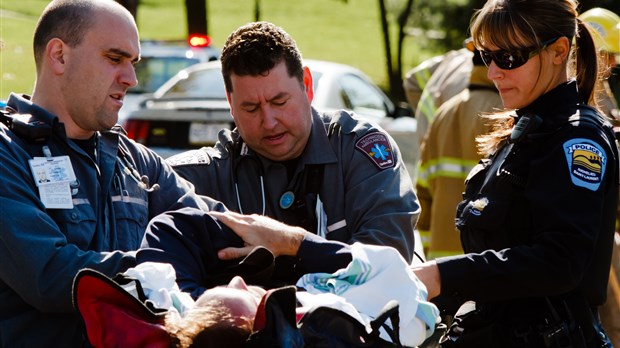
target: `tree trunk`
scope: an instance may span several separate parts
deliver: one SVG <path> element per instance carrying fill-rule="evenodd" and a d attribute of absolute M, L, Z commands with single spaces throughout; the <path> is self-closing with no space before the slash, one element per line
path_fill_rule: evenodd
<path fill-rule="evenodd" d="M 403 77 L 402 64 L 403 48 L 404 40 L 406 36 L 405 29 L 410 15 L 414 0 L 408 0 L 405 6 L 401 12 L 398 17 L 398 34 L 397 59 L 397 65 L 394 78 L 396 80 L 393 87 L 397 89 L 392 91 L 393 99 L 396 101 L 406 101 L 403 85 Z"/>
<path fill-rule="evenodd" d="M 406 5 L 400 13 L 397 20 L 398 28 L 398 36 L 396 57 L 394 57 L 391 46 L 390 34 L 388 16 L 385 4 L 385 0 L 379 0 L 380 18 L 384 41 L 387 72 L 389 87 L 389 93 L 393 101 L 398 102 L 406 100 L 402 84 L 403 83 L 402 74 L 402 57 L 403 45 L 406 34 L 404 30 L 412 8 L 414 0 L 407 0 Z"/>
<path fill-rule="evenodd" d="M 128 10 L 132 15 L 137 22 L 137 11 L 139 0 L 116 0 L 116 1 Z"/>
<path fill-rule="evenodd" d="M 390 89 L 389 94 L 392 95 L 394 91 L 394 74 L 392 58 L 391 44 L 390 39 L 389 26 L 387 18 L 387 12 L 385 4 L 385 0 L 379 0 L 380 19 L 383 36 L 386 62 L 388 80 Z"/>
<path fill-rule="evenodd" d="M 207 11 L 207 7 L 206 0 L 185 0 L 187 19 L 187 24 L 188 36 L 194 34 L 208 34 Z"/>
<path fill-rule="evenodd" d="M 260 13 L 260 0 L 255 0 L 254 3 L 254 20 L 256 21 L 260 21 L 261 14 Z"/>

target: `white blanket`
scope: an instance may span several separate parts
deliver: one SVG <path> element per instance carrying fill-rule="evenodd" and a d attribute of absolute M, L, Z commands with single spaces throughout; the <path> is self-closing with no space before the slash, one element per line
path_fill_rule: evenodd
<path fill-rule="evenodd" d="M 174 269 L 170 263 L 146 262 L 137 265 L 136 267 L 131 268 L 123 273 L 127 276 L 139 280 L 145 295 L 149 301 L 153 302 L 156 308 L 174 310 L 182 314 L 194 306 L 194 301 L 189 294 L 181 291 L 176 283 L 176 274 Z M 130 282 L 127 286 L 123 286 L 125 290 L 135 295 L 135 290 L 131 289 L 134 285 Z"/>
<path fill-rule="evenodd" d="M 343 310 L 350 314 L 351 308 L 358 311 L 359 315 L 355 316 L 360 322 L 368 327 L 371 320 L 376 317 L 390 300 L 396 300 L 399 304 L 400 330 L 400 338 L 401 344 L 411 347 L 417 346 L 434 333 L 435 325 L 440 320 L 439 311 L 435 305 L 427 301 L 428 297 L 426 287 L 415 275 L 407 263 L 397 250 L 391 247 L 367 245 L 356 242 L 352 247 L 353 260 L 348 266 L 332 274 L 322 273 L 307 274 L 298 280 L 297 286 L 305 289 L 308 293 L 317 295 L 329 293 L 337 295 L 346 303 L 334 304 L 333 298 L 324 301 L 319 297 L 305 296 L 298 292 L 298 298 L 303 306 L 328 306 Z M 388 333 L 381 331 L 381 337 L 389 341 Z"/>

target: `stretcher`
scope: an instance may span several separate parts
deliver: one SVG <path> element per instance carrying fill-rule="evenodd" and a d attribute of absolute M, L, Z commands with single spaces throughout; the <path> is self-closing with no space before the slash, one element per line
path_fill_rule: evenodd
<path fill-rule="evenodd" d="M 398 303 L 391 301 L 384 308 L 383 313 L 372 321 L 370 332 L 366 327 L 346 313 L 329 307 L 318 307 L 298 318 L 296 314 L 296 295 L 297 289 L 293 286 L 286 286 L 268 291 L 258 308 L 253 331 L 246 343 L 246 347 L 314 348 L 325 347 L 335 348 L 356 347 L 394 348 L 403 347 L 398 340 Z M 139 281 L 120 274 L 111 279 L 96 270 L 84 269 L 78 273 L 74 281 L 73 290 L 74 305 L 83 322 L 85 334 L 89 342 L 95 347 L 136 347 L 165 348 L 172 347 L 170 336 L 165 329 L 164 322 L 167 311 L 153 306 L 146 298 Z M 439 339 L 446 329 L 445 325 L 439 323 L 432 337 L 428 338 L 419 348 L 430 348 L 439 347 Z M 397 329 L 390 331 L 391 340 L 386 340 L 379 337 L 379 328 L 389 322 Z"/>

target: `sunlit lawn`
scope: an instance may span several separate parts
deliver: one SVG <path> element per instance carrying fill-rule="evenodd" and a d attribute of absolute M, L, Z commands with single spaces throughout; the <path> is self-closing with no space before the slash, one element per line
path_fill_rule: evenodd
<path fill-rule="evenodd" d="M 384 50 L 379 22 L 377 0 L 350 0 L 346 3 L 341 0 L 313 0 L 309 1 L 295 0 L 261 0 L 261 20 L 267 20 L 281 26 L 295 38 L 305 58 L 323 59 L 350 64 L 364 71 L 381 86 L 387 86 Z M 0 0 L 1 13 L 0 20 L 0 36 L 4 45 L 0 52 L 0 68 L 2 79 L 0 86 L 0 99 L 6 99 L 10 92 L 31 93 L 35 77 L 35 71 L 31 45 L 32 36 L 38 16 L 48 2 L 44 0 Z M 184 38 L 186 34 L 184 0 L 142 0 L 138 12 L 138 26 L 143 39 L 165 39 Z M 221 47 L 229 33 L 240 25 L 254 20 L 254 0 L 207 0 L 209 20 L 208 28 L 214 45 Z M 433 53 L 416 46 L 415 39 L 411 38 L 405 42 L 406 53 L 404 57 L 405 71 Z"/>

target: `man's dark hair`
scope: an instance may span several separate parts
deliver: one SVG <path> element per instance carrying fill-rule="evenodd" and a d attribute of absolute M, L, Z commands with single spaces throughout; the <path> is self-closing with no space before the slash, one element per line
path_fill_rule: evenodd
<path fill-rule="evenodd" d="M 96 3 L 91 0 L 53 0 L 46 8 L 39 19 L 34 33 L 33 46 L 35 62 L 38 69 L 47 44 L 52 38 L 59 38 L 72 48 L 80 44 L 85 34 L 94 23 Z"/>
<path fill-rule="evenodd" d="M 303 67 L 301 54 L 291 36 L 281 28 L 269 22 L 253 22 L 240 27 L 228 37 L 221 54 L 222 72 L 227 92 L 232 93 L 231 73 L 241 76 L 253 76 L 264 75 L 282 61 L 285 62 L 289 76 L 296 77 L 303 84 Z"/>

